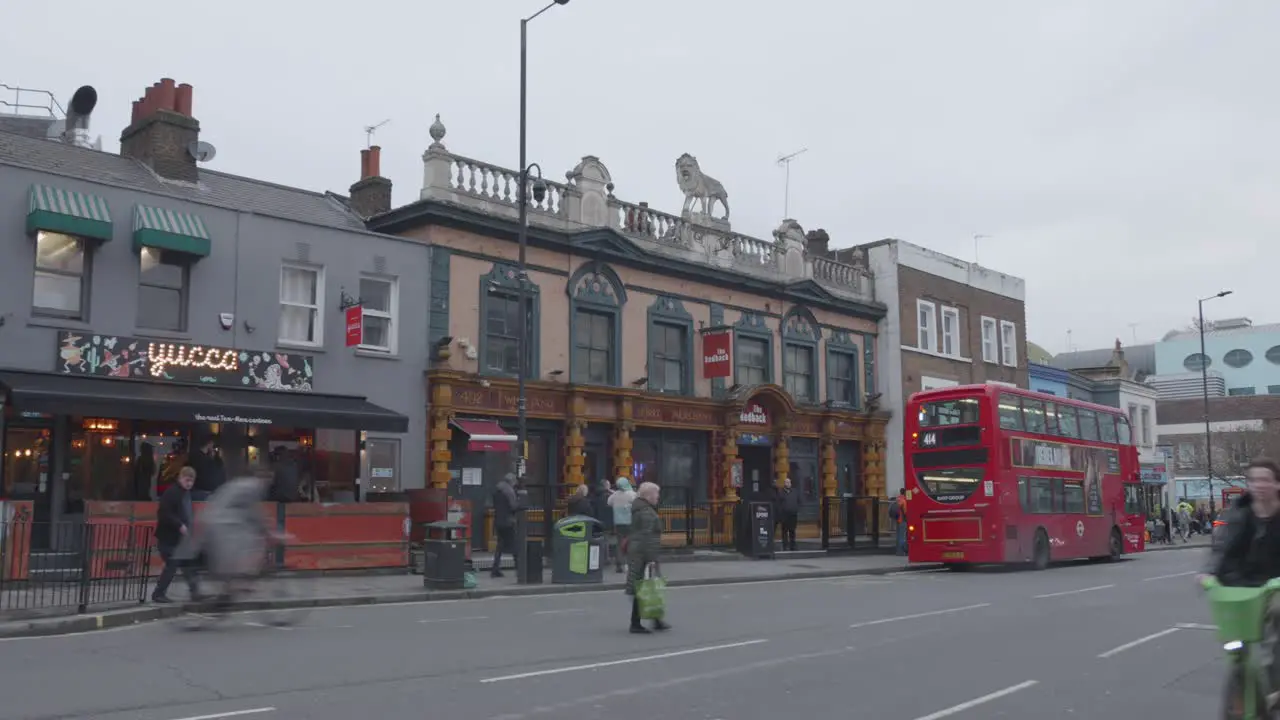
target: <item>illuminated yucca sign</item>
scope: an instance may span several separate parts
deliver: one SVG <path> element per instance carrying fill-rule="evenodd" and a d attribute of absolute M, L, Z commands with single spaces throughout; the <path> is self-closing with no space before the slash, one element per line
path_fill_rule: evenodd
<path fill-rule="evenodd" d="M 169 341 L 64 331 L 59 334 L 57 373 L 170 382 L 221 385 L 273 390 L 308 391 L 312 389 L 313 362 L 310 356 L 287 353 L 244 350 Z"/>

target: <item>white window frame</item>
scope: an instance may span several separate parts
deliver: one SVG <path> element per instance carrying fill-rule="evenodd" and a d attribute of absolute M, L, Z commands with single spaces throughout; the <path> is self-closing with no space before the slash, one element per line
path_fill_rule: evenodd
<path fill-rule="evenodd" d="M 918 298 L 916 316 L 917 332 L 916 343 L 917 349 L 927 352 L 938 353 L 938 333 L 936 307 L 935 303 Z M 926 311 L 929 321 L 925 327 L 920 324 L 921 314 Z"/>
<path fill-rule="evenodd" d="M 1016 325 L 1008 321 L 1000 321 L 1000 336 L 1001 358 L 1003 365 L 1010 367 L 1017 367 L 1018 362 Z M 1010 336 L 1006 338 L 1006 333 Z"/>
<path fill-rule="evenodd" d="M 991 317 L 981 316 L 982 340 L 982 358 L 984 362 L 992 364 L 998 364 L 999 360 L 998 340 L 997 335 L 998 329 L 997 320 Z"/>
<path fill-rule="evenodd" d="M 957 358 L 961 357 L 960 346 L 960 314 L 958 308 L 943 306 L 940 312 L 940 321 L 939 325 L 940 337 L 939 352 L 944 356 Z M 951 333 L 947 332 L 947 318 L 951 318 Z M 949 341 L 951 345 L 950 351 L 947 347 Z"/>
<path fill-rule="evenodd" d="M 280 345 L 307 347 L 323 347 L 324 342 L 325 294 L 325 267 L 303 263 L 286 261 L 282 263 L 278 279 L 278 302 L 281 309 L 281 319 L 278 324 L 277 341 Z M 286 269 L 300 270 L 313 273 L 316 278 L 316 305 L 311 305 L 298 303 L 284 300 L 284 274 Z M 283 310 L 285 306 L 306 308 L 316 312 L 315 337 L 313 341 L 290 339 L 283 337 Z"/>
<path fill-rule="evenodd" d="M 363 330 L 361 336 L 362 340 L 357 349 L 365 351 L 392 355 L 396 354 L 398 346 L 398 277 L 369 273 L 363 273 L 359 276 L 361 281 L 366 280 L 390 284 L 389 299 L 389 311 L 383 311 L 369 308 L 362 304 L 362 330 L 364 317 L 372 317 L 383 318 L 389 320 L 388 347 L 365 344 Z"/>
<path fill-rule="evenodd" d="M 1141 427 L 1142 444 L 1146 447 L 1150 447 L 1153 445 L 1151 415 L 1152 417 L 1151 407 L 1145 404 L 1140 407 Z"/>

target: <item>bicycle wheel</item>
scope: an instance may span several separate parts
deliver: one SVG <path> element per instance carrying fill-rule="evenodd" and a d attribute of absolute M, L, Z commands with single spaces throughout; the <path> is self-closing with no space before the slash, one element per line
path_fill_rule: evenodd
<path fill-rule="evenodd" d="M 256 584 L 255 593 L 264 605 L 263 618 L 266 624 L 278 627 L 284 627 L 298 625 L 306 619 L 314 602 L 312 595 L 308 591 L 311 583 L 305 578 L 290 574 L 284 574 L 269 568 Z"/>

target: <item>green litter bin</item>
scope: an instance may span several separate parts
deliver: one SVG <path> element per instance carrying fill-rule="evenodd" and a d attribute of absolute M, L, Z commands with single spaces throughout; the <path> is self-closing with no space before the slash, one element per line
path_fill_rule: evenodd
<path fill-rule="evenodd" d="M 603 559 L 605 539 L 603 524 L 594 518 L 579 515 L 566 517 L 555 524 L 553 529 L 552 584 L 598 584 L 603 582 Z"/>

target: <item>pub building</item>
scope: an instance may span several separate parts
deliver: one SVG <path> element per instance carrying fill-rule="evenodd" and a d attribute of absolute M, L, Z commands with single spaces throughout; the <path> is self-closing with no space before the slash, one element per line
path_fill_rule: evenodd
<path fill-rule="evenodd" d="M 349 502 L 361 499 L 359 483 L 364 432 L 404 433 L 409 419 L 359 397 L 314 393 L 313 357 L 301 354 L 201 346 L 163 340 L 60 331 L 49 355 L 54 358 L 50 372 L 0 368 L 0 404 L 4 405 L 0 433 L 0 499 L 33 502 L 33 546 L 48 541 L 47 522 L 82 520 L 90 501 L 150 501 L 161 486 L 173 480 L 191 453 L 213 438 L 228 479 L 255 463 L 271 461 L 271 453 L 287 455 L 299 466 L 299 499 L 326 502 Z"/>

